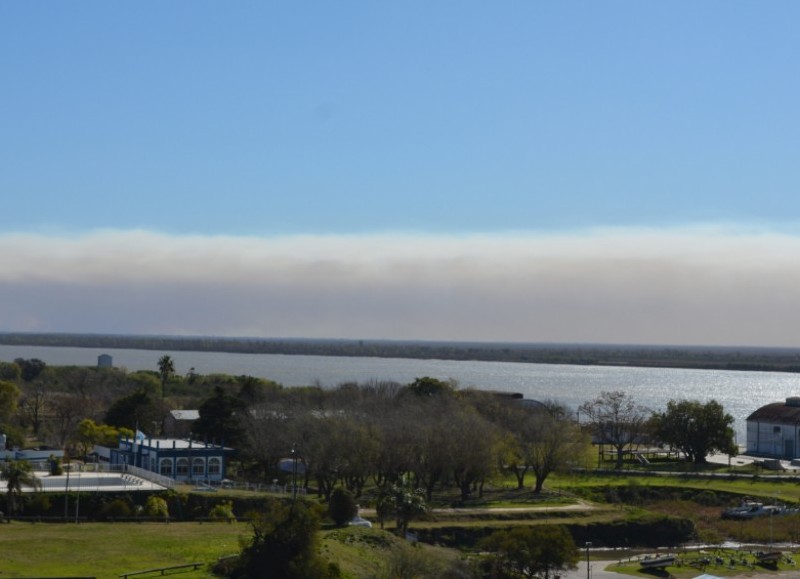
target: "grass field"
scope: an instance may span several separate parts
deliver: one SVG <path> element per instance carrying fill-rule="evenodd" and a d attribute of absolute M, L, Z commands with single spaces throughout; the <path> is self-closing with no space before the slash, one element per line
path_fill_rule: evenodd
<path fill-rule="evenodd" d="M 236 554 L 240 549 L 240 538 L 251 536 L 250 526 L 242 523 L 88 523 L 79 525 L 54 523 L 14 523 L 0 525 L 0 577 L 96 577 L 100 579 L 118 578 L 120 574 L 198 562 L 205 563 L 200 570 L 180 572 L 180 579 L 194 579 L 212 577 L 210 566 L 220 557 Z M 416 563 L 428 567 L 445 564 L 459 558 L 460 554 L 453 550 L 421 545 L 413 550 L 407 543 L 384 531 L 354 527 L 321 532 L 320 552 L 327 560 L 338 563 L 344 577 L 353 579 L 380 576 L 388 564 L 412 554 Z M 160 577 L 159 572 L 140 576 L 144 579 Z"/>
<path fill-rule="evenodd" d="M 238 553 L 240 549 L 239 539 L 250 535 L 250 527 L 242 523 L 227 524 L 223 523 L 91 523 L 79 524 L 21 523 L 0 524 L 0 573 L 2 577 L 28 577 L 91 576 L 101 578 L 116 578 L 122 573 L 196 562 L 213 563 L 220 557 Z M 205 566 L 201 571 L 182 573 L 180 577 L 188 579 L 211 576 Z"/>
<path fill-rule="evenodd" d="M 696 523 L 699 541 L 717 546 L 727 538 L 763 544 L 800 539 L 800 515 L 742 522 L 721 520 L 721 506 L 672 497 L 659 500 L 656 494 L 643 492 L 650 487 L 673 487 L 707 494 L 717 493 L 728 501 L 734 495 L 761 497 L 763 501 L 800 502 L 800 479 L 788 476 L 781 480 L 717 478 L 693 476 L 677 473 L 667 476 L 648 476 L 638 472 L 609 475 L 594 473 L 554 475 L 548 480 L 549 493 L 535 495 L 528 489 L 517 491 L 511 480 L 496 480 L 483 496 L 461 504 L 456 493 L 443 493 L 432 503 L 441 510 L 413 522 L 412 528 L 421 529 L 452 526 L 493 528 L 533 524 L 586 524 L 627 518 L 646 511 L 690 518 Z M 218 558 L 239 553 L 242 539 L 251 537 L 251 527 L 244 523 L 92 523 L 76 524 L 15 522 L 0 525 L 0 577 L 84 577 L 115 578 L 124 573 L 199 562 L 204 564 L 202 569 L 180 574 L 187 579 L 211 576 L 209 568 Z M 412 559 L 430 566 L 433 560 L 451 560 L 460 556 L 456 551 L 424 547 L 409 551 L 404 542 L 377 530 L 346 529 L 322 531 L 320 545 L 321 554 L 341 567 L 344 576 L 350 578 L 380 576 L 388 560 Z M 625 502 L 592 501 L 603 487 L 618 487 L 641 492 L 615 493 L 627 497 Z M 744 569 L 720 568 L 717 574 L 725 576 L 745 573 Z M 691 568 L 669 569 L 677 577 L 689 576 Z M 623 565 L 613 570 L 643 576 L 636 570 Z"/>

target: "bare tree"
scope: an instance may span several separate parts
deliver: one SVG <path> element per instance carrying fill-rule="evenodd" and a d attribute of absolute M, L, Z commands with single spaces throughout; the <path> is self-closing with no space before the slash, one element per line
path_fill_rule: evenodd
<path fill-rule="evenodd" d="M 602 444 L 610 444 L 616 451 L 616 468 L 621 470 L 625 450 L 641 438 L 645 431 L 646 423 L 650 413 L 646 408 L 636 403 L 634 399 L 623 391 L 604 391 L 596 398 L 581 405 L 579 410 L 591 423 L 598 441 Z"/>
<path fill-rule="evenodd" d="M 535 480 L 534 493 L 540 493 L 548 476 L 554 472 L 564 469 L 571 461 L 575 461 L 585 447 L 585 440 L 578 427 L 563 408 L 551 406 L 534 414 L 520 433 L 521 445 L 524 450 L 523 455 L 534 474 Z"/>
<path fill-rule="evenodd" d="M 74 394 L 60 393 L 52 395 L 52 419 L 48 424 L 51 430 L 51 434 L 56 446 L 63 448 L 77 432 L 78 423 L 85 418 L 96 418 L 96 406 L 91 400 Z"/>
<path fill-rule="evenodd" d="M 23 424 L 28 424 L 31 426 L 34 436 L 38 438 L 40 433 L 41 428 L 46 415 L 47 409 L 48 396 L 45 390 L 37 385 L 35 388 L 27 388 L 20 400 L 19 409 L 20 414 Z"/>

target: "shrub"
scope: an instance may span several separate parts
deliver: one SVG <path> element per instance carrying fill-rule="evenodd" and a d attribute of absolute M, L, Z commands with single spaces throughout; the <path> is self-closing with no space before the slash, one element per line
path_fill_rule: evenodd
<path fill-rule="evenodd" d="M 100 514 L 101 518 L 106 519 L 111 519 L 128 518 L 132 516 L 132 511 L 131 507 L 127 501 L 121 498 L 117 498 L 105 504 L 102 508 Z"/>
<path fill-rule="evenodd" d="M 338 528 L 344 526 L 357 515 L 358 509 L 354 496 L 350 491 L 342 488 L 336 488 L 331 495 L 329 506 L 329 514 Z"/>
<path fill-rule="evenodd" d="M 244 547 L 236 569 L 232 575 L 233 579 L 246 579 L 265 576 L 265 570 L 269 570 L 271 577 L 280 577 L 288 579 L 318 579 L 331 576 L 338 569 L 328 567 L 327 563 L 318 555 L 317 548 L 320 510 L 318 506 L 300 501 L 288 505 L 278 501 L 270 501 L 261 512 L 253 513 L 253 536 Z"/>
<path fill-rule="evenodd" d="M 212 507 L 209 513 L 209 518 L 216 521 L 225 521 L 231 523 L 236 521 L 236 518 L 233 512 L 232 502 L 228 501 L 217 504 Z"/>
<path fill-rule="evenodd" d="M 163 498 L 153 495 L 151 495 L 146 502 L 144 510 L 145 514 L 150 517 L 156 517 L 165 519 L 169 518 L 169 512 L 167 504 Z"/>
<path fill-rule="evenodd" d="M 50 497 L 43 493 L 34 493 L 27 503 L 26 509 L 29 514 L 39 516 L 47 515 L 51 508 L 51 502 Z"/>

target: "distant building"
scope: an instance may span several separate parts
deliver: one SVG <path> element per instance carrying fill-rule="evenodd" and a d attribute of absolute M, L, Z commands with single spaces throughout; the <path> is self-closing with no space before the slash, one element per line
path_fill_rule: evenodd
<path fill-rule="evenodd" d="M 786 459 L 792 459 L 800 457 L 800 397 L 788 397 L 785 402 L 776 402 L 763 406 L 751 414 L 746 420 L 747 434 L 746 454 Z"/>
<path fill-rule="evenodd" d="M 3 448 L 0 452 L 0 461 L 22 460 L 34 463 L 38 462 L 42 463 L 47 461 L 51 458 L 55 458 L 60 459 L 64 457 L 64 451 L 60 449 L 20 449 L 15 447 L 11 449 Z"/>
<path fill-rule="evenodd" d="M 164 422 L 164 435 L 170 437 L 186 437 L 190 435 L 193 423 L 200 418 L 199 410 L 172 410 L 166 418 Z"/>
<path fill-rule="evenodd" d="M 190 439 L 166 438 L 153 439 L 140 436 L 138 437 L 121 439 L 118 448 L 109 449 L 109 460 L 112 465 L 124 464 L 134 466 L 183 482 L 218 482 L 225 478 L 227 457 L 235 451 L 231 448 Z"/>
<path fill-rule="evenodd" d="M 102 354 L 98 356 L 98 360 L 97 364 L 98 368 L 109 368 L 113 367 L 113 359 L 111 355 L 106 354 Z"/>

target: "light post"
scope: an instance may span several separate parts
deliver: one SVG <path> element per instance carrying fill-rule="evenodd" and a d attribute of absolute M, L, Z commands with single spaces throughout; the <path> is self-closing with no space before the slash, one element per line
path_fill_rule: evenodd
<path fill-rule="evenodd" d="M 291 450 L 292 468 L 292 502 L 293 506 L 296 501 L 298 493 L 298 480 L 299 468 L 298 461 L 302 461 L 304 465 L 304 470 L 299 474 L 305 475 L 305 458 L 297 451 L 294 445 Z"/>
<path fill-rule="evenodd" d="M 65 450 L 64 456 L 65 460 L 64 467 L 66 471 L 65 485 L 64 510 L 64 518 L 65 524 L 68 520 L 69 514 L 69 499 L 68 501 L 69 485 L 70 472 L 69 467 L 69 454 Z"/>
<path fill-rule="evenodd" d="M 292 494 L 293 492 L 292 501 L 293 505 L 296 500 L 297 496 L 297 454 L 294 445 L 291 450 L 291 455 L 293 464 L 292 477 Z"/>
<path fill-rule="evenodd" d="M 589 550 L 592 545 L 592 543 L 590 542 L 586 542 L 585 545 L 586 556 L 587 574 L 587 579 L 591 579 L 590 557 Z"/>

